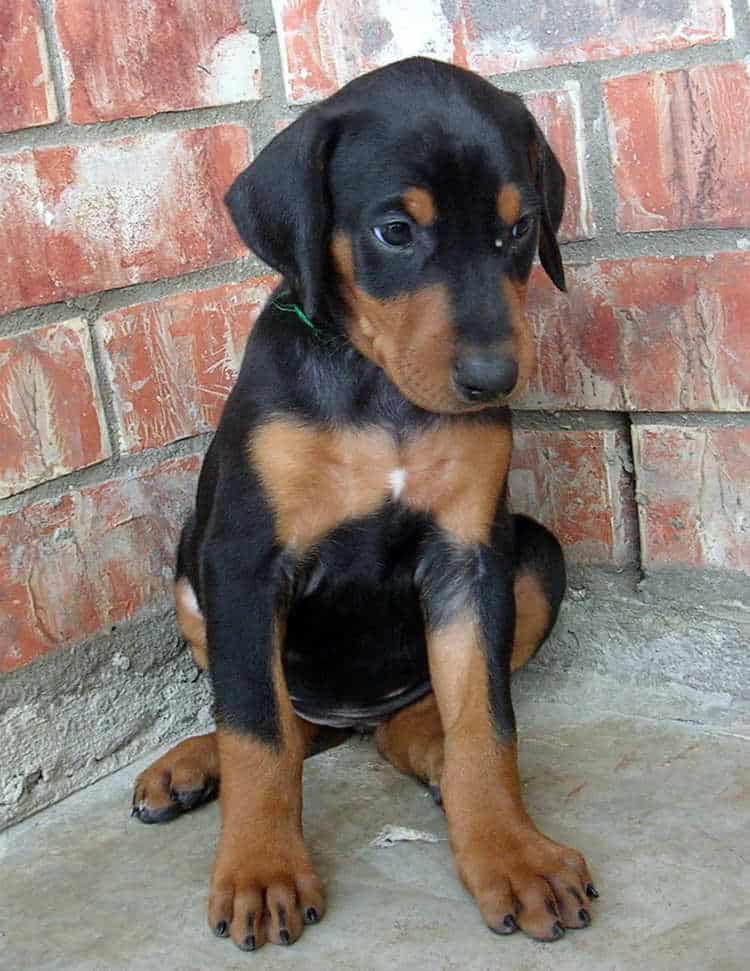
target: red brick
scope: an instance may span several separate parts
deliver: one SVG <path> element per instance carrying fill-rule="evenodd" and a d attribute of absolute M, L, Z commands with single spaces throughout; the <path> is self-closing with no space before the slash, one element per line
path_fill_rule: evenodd
<path fill-rule="evenodd" d="M 660 425 L 638 425 L 633 428 L 633 442 L 638 488 L 637 494 L 643 564 L 645 568 L 688 566 L 750 572 L 750 505 L 748 501 L 748 484 L 750 480 L 750 427 L 680 427 Z"/>
<path fill-rule="evenodd" d="M 744 63 L 717 65 L 702 65 L 683 70 L 659 72 L 610 79 L 604 84 L 618 200 L 617 225 L 621 231 L 658 231 L 694 227 L 750 227 L 750 136 L 747 121 L 750 111 L 750 72 Z"/>
<path fill-rule="evenodd" d="M 515 429 L 513 455 L 509 480 L 511 504 L 514 511 L 528 514 L 551 529 L 563 544 L 567 558 L 572 561 L 620 565 L 632 561 L 635 554 L 636 524 L 626 438 L 623 432 L 615 430 L 596 430 L 580 431 Z"/>
<path fill-rule="evenodd" d="M 222 199 L 233 179 L 249 160 L 249 137 L 245 128 L 223 125 L 204 129 L 152 133 L 86 145 L 28 151 L 0 159 L 0 250 L 11 255 L 0 263 L 0 311 L 52 302 L 87 293 L 147 281 L 238 258 L 248 253 L 233 228 Z"/>
<path fill-rule="evenodd" d="M 41 655 L 89 636 L 135 614 L 139 609 L 166 596 L 171 587 L 175 546 L 183 517 L 191 505 L 200 459 L 192 457 L 163 463 L 157 468 L 64 495 L 60 499 L 36 503 L 0 520 L 0 654 L 0 671 L 9 671 Z"/>
<path fill-rule="evenodd" d="M 131 452 L 154 447 L 214 429 L 220 416 L 226 397 L 236 378 L 248 333 L 277 280 L 266 277 L 204 291 L 179 294 L 154 303 L 142 304 L 106 314 L 96 325 L 97 337 L 114 392 L 114 406 L 117 417 L 122 451 Z"/>
<path fill-rule="evenodd" d="M 42 482 L 98 462 L 111 455 L 104 417 L 96 381 L 88 331 L 83 321 L 75 319 L 0 340 L 0 499 L 19 492 Z"/>
<path fill-rule="evenodd" d="M 519 407 L 621 410 L 682 411 L 698 410 L 725 411 L 750 410 L 750 344 L 747 333 L 747 308 L 750 301 L 750 253 L 734 252 L 705 257 L 651 258 L 599 262 L 566 268 L 569 293 L 560 295 L 537 268 L 529 292 L 528 318 L 537 335 L 538 361 L 529 389 Z"/>
<path fill-rule="evenodd" d="M 580 99 L 580 85 L 576 82 L 569 82 L 565 89 L 534 93 L 525 95 L 524 100 L 538 122 L 566 173 L 566 204 L 560 235 L 562 240 L 568 241 L 590 238 L 594 235 L 594 226 L 585 165 L 585 144 Z"/>
<path fill-rule="evenodd" d="M 105 0 L 55 0 L 55 22 L 60 42 L 68 115 L 77 124 L 252 100 L 260 98 L 260 58 L 257 38 L 242 26 L 239 0 L 213 0 L 209 3 L 197 3 L 193 0 Z"/>
<path fill-rule="evenodd" d="M 51 123 L 58 119 L 58 109 L 50 72 L 48 54 L 40 8 L 36 0 L 6 0 L 0 18 L 0 131 L 9 131 Z"/>
<path fill-rule="evenodd" d="M 288 100 L 299 103 L 323 98 L 360 73 L 407 56 L 421 54 L 452 62 L 486 75 L 566 63 L 577 63 L 652 51 L 672 50 L 726 39 L 734 35 L 730 0 L 653 0 L 634 11 L 633 4 L 604 4 L 596 0 L 551 0 L 543 5 L 513 2 L 499 5 L 482 0 L 458 0 L 450 3 L 368 4 L 355 0 L 273 0 Z"/>

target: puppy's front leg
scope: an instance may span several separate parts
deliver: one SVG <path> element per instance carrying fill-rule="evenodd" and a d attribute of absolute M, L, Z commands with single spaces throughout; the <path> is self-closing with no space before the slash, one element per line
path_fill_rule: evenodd
<path fill-rule="evenodd" d="M 510 662 L 515 617 L 512 566 L 502 554 L 484 544 L 468 545 L 443 540 L 430 552 L 422 586 L 431 676 L 445 734 L 441 791 L 458 872 L 492 931 L 509 934 L 518 926 L 537 940 L 551 941 L 563 935 L 565 927 L 583 927 L 589 923 L 586 895 L 595 895 L 584 858 L 576 851 L 552 842 L 537 830 L 523 806 L 517 765 L 514 717 L 510 693 Z"/>
<path fill-rule="evenodd" d="M 258 534 L 208 543 L 202 553 L 209 664 L 215 694 L 220 778 L 221 831 L 209 896 L 209 925 L 219 937 L 229 934 L 238 947 L 253 951 L 267 940 L 286 945 L 299 938 L 304 922 L 313 923 L 322 916 L 324 904 L 320 882 L 314 872 L 303 841 L 301 784 L 305 742 L 289 699 L 281 664 L 281 645 L 284 627 L 284 580 L 278 555 L 260 551 Z"/>

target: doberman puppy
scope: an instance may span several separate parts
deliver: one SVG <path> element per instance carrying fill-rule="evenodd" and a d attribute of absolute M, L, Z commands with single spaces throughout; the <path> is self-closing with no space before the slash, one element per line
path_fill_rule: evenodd
<path fill-rule="evenodd" d="M 302 839 L 301 788 L 303 758 L 358 729 L 371 728 L 382 756 L 430 786 L 444 806 L 457 870 L 492 931 L 507 935 L 519 927 L 537 940 L 550 941 L 590 923 L 587 898 L 597 896 L 582 855 L 540 834 L 521 802 L 510 674 L 534 654 L 555 621 L 566 581 L 558 541 L 536 522 L 508 512 L 506 486 L 511 449 L 510 402 L 519 394 L 533 366 L 534 346 L 522 313 L 534 253 L 559 289 L 566 285 L 556 237 L 563 209 L 565 174 L 520 98 L 503 92 L 466 70 L 418 57 L 364 75 L 304 114 L 270 143 L 231 188 L 226 201 L 242 239 L 284 278 L 253 329 L 240 373 L 203 464 L 194 511 L 181 533 L 176 574 L 177 621 L 200 666 L 209 668 L 215 699 L 217 732 L 182 742 L 138 778 L 133 813 L 145 822 L 164 821 L 220 792 L 221 832 L 209 895 L 209 926 L 245 950 L 293 942 L 324 914 L 323 892 Z"/>

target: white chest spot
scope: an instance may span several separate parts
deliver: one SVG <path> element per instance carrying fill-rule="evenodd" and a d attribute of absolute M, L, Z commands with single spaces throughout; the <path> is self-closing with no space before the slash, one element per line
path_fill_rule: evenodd
<path fill-rule="evenodd" d="M 389 473 L 388 480 L 392 495 L 394 499 L 398 499 L 403 491 L 406 481 L 406 469 L 402 468 L 398 468 Z"/>

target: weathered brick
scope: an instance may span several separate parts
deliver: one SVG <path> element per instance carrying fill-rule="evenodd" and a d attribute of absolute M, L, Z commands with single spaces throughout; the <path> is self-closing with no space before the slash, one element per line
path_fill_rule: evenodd
<path fill-rule="evenodd" d="M 58 108 L 50 71 L 47 47 L 40 10 L 36 0 L 6 0 L 0 15 L 0 131 L 9 131 L 51 123 L 58 119 Z"/>
<path fill-rule="evenodd" d="M 638 486 L 637 497 L 643 565 L 646 569 L 685 566 L 750 572 L 750 502 L 747 495 L 750 478 L 750 427 L 681 427 L 662 425 L 639 425 L 633 427 L 633 448 Z"/>
<path fill-rule="evenodd" d="M 618 202 L 617 225 L 622 231 L 657 231 L 694 227 L 750 227 L 750 135 L 746 121 L 750 112 L 750 71 L 745 63 L 701 65 L 687 69 L 614 78 L 606 82 L 605 91 Z"/>
<path fill-rule="evenodd" d="M 621 565 L 632 561 L 635 554 L 636 523 L 627 442 L 623 432 L 616 430 L 558 430 L 515 429 L 513 455 L 509 481 L 511 505 L 514 511 L 526 513 L 552 530 L 564 546 L 566 557 L 572 561 Z"/>
<path fill-rule="evenodd" d="M 95 633 L 129 617 L 143 607 L 166 596 L 171 587 L 175 546 L 182 520 L 192 501 L 200 459 L 194 457 L 166 462 L 146 472 L 68 493 L 57 500 L 35 503 L 0 521 L 0 672 L 14 669 L 41 655 Z"/>
<path fill-rule="evenodd" d="M 160 278 L 245 256 L 247 251 L 236 234 L 222 200 L 234 177 L 249 162 L 249 136 L 244 127 L 222 125 L 204 129 L 152 133 L 85 145 L 27 151 L 0 159 L 0 250 L 9 257 L 0 262 L 0 311 L 52 302 L 87 293 Z"/>
<path fill-rule="evenodd" d="M 500 6 L 483 0 L 399 4 L 380 2 L 364 4 L 357 0 L 273 0 L 288 100 L 300 103 L 327 96 L 356 75 L 410 55 L 427 55 L 467 67 L 486 75 L 566 63 L 577 63 L 652 51 L 670 50 L 719 41 L 734 36 L 731 0 L 650 0 L 649 4 L 603 3 L 593 0 L 553 0 L 542 5 L 508 0 Z"/>
<path fill-rule="evenodd" d="M 236 378 L 249 331 L 276 280 L 266 277 L 204 291 L 186 293 L 108 313 L 96 323 L 97 337 L 114 392 L 114 406 L 118 421 L 121 447 L 126 453 L 154 447 L 211 430 L 216 426 L 226 397 Z"/>
<path fill-rule="evenodd" d="M 98 462 L 110 455 L 110 448 L 94 370 L 88 331 L 83 321 L 75 319 L 0 340 L 0 499 L 19 492 L 42 482 Z"/>
<path fill-rule="evenodd" d="M 595 231 L 585 163 L 585 142 L 580 100 L 580 85 L 576 82 L 568 82 L 567 88 L 524 95 L 524 100 L 535 117 L 566 173 L 566 203 L 560 235 L 561 239 L 567 241 L 591 238 Z"/>
<path fill-rule="evenodd" d="M 750 253 L 732 252 L 705 257 L 651 258 L 597 262 L 589 265 L 567 267 L 568 294 L 558 294 L 537 268 L 529 292 L 528 317 L 537 336 L 538 360 L 528 391 L 519 406 L 533 408 L 675 411 L 750 411 L 750 342 L 747 335 L 747 307 L 750 300 Z"/>
<path fill-rule="evenodd" d="M 210 4 L 188 0 L 75 0 L 55 0 L 55 22 L 60 41 L 62 66 L 66 87 L 67 112 L 72 122 L 79 124 L 252 100 L 260 98 L 260 59 L 257 37 L 242 26 L 238 0 L 211 0 Z"/>

